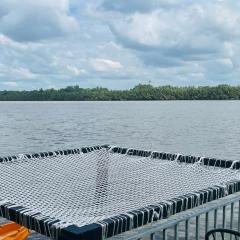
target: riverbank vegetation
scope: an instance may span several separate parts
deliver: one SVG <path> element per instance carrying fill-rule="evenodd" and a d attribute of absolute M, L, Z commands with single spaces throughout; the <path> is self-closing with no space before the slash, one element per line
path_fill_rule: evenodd
<path fill-rule="evenodd" d="M 111 90 L 104 88 L 99 87 L 90 89 L 91 88 L 82 88 L 78 86 L 70 86 L 65 88 L 59 89 L 53 89 L 25 91 L 0 91 L 0 101 L 106 101 L 129 100 L 240 100 L 240 86 L 219 85 L 217 86 L 185 87 L 163 86 L 154 87 L 154 86 L 148 84 L 144 85 L 140 84 L 129 90 Z"/>

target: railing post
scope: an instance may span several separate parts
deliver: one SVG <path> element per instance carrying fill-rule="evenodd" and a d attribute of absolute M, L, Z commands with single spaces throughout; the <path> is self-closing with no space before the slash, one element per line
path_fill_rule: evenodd
<path fill-rule="evenodd" d="M 150 238 L 151 240 L 155 240 L 155 233 L 152 233 Z"/>
<path fill-rule="evenodd" d="M 233 229 L 233 225 L 234 213 L 234 203 L 235 202 L 231 203 L 231 209 L 230 222 L 230 229 Z"/>
<path fill-rule="evenodd" d="M 216 230 L 217 226 L 217 221 L 218 209 L 215 209 L 214 212 L 214 227 Z M 214 232 L 213 237 L 214 235 L 214 240 L 216 238 L 216 234 Z"/>
<path fill-rule="evenodd" d="M 200 239 L 199 238 L 199 216 L 196 216 L 196 240 Z"/>
<path fill-rule="evenodd" d="M 226 212 L 226 206 L 223 206 L 223 214 L 222 223 L 222 227 L 225 228 L 225 224 Z"/>
<path fill-rule="evenodd" d="M 207 212 L 205 216 L 205 235 L 208 231 L 209 219 L 209 213 Z"/>
<path fill-rule="evenodd" d="M 217 217 L 218 209 L 215 209 L 214 212 L 214 228 L 217 228 Z"/>
<path fill-rule="evenodd" d="M 185 240 L 188 240 L 189 238 L 189 220 L 186 220 L 185 223 Z"/>
<path fill-rule="evenodd" d="M 179 239 L 178 232 L 178 224 L 176 224 L 174 228 L 174 239 L 177 240 Z"/>
<path fill-rule="evenodd" d="M 234 213 L 234 202 L 232 202 L 231 205 L 230 221 L 230 229 L 233 229 L 233 225 Z M 230 240 L 232 240 L 232 234 L 230 237 Z"/>
<path fill-rule="evenodd" d="M 167 232 L 166 231 L 168 230 L 164 229 L 163 232 L 163 240 L 167 240 Z"/>
<path fill-rule="evenodd" d="M 240 231 L 240 201 L 239 199 L 238 210 L 238 231 Z"/>

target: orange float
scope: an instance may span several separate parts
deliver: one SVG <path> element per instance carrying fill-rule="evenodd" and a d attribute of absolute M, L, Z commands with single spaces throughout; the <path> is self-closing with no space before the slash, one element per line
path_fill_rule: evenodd
<path fill-rule="evenodd" d="M 1 225 L 0 226 L 0 240 L 26 240 L 28 237 L 30 232 L 29 229 L 26 228 L 18 224 L 14 223 L 9 223 Z"/>

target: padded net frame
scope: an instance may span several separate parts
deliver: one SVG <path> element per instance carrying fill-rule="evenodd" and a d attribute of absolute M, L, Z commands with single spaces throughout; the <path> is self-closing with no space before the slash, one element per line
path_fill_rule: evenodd
<path fill-rule="evenodd" d="M 14 156 L 0 158 L 0 216 L 20 224 L 28 228 L 36 231 L 51 238 L 64 240 L 69 239 L 101 240 L 170 216 L 182 211 L 193 208 L 236 192 L 240 191 L 240 161 L 222 160 L 152 151 L 140 150 L 103 145 L 98 146 L 33 154 L 22 154 Z"/>

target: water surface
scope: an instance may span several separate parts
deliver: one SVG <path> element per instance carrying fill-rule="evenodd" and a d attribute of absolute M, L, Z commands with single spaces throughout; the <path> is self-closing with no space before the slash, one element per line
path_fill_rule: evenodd
<path fill-rule="evenodd" d="M 95 145 L 100 144 L 107 144 L 155 150 L 222 158 L 229 159 L 240 159 L 240 101 L 140 101 L 138 102 L 0 102 L 0 137 L 0 156 L 10 155 L 20 153 L 35 152 Z"/>

